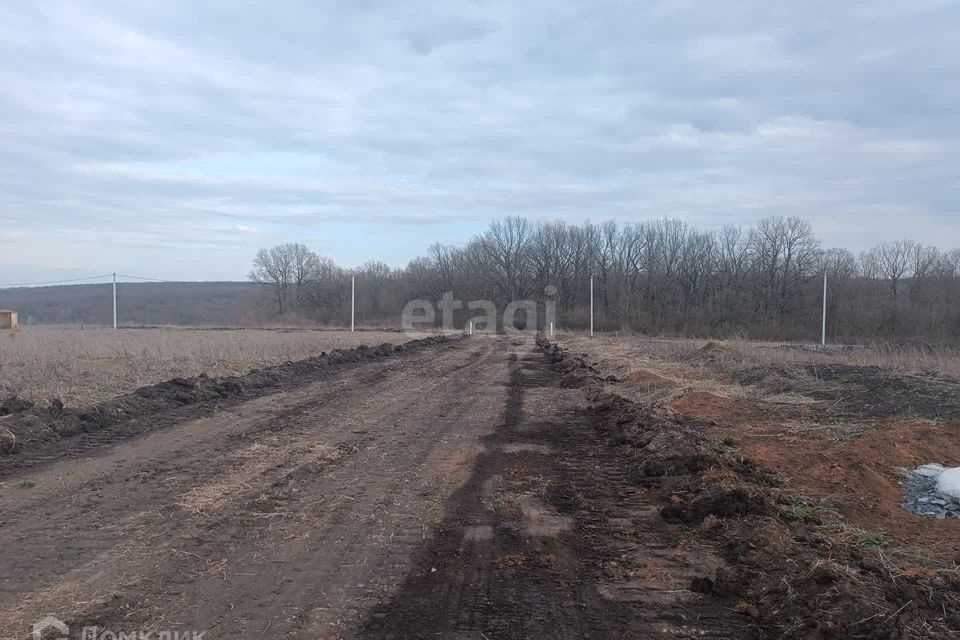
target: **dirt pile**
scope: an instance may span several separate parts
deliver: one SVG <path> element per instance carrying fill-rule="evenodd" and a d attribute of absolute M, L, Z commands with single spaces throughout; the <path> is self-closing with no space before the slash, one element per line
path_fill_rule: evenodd
<path fill-rule="evenodd" d="M 569 354 L 568 352 L 557 345 L 538 338 L 538 346 L 545 354 L 550 362 L 562 375 L 561 386 L 568 388 L 579 388 L 590 385 L 600 387 L 602 383 L 596 368 L 589 364 L 583 356 Z"/>
<path fill-rule="evenodd" d="M 773 638 L 954 638 L 960 631 L 960 581 L 956 563 L 938 563 L 916 558 L 881 534 L 854 533 L 845 529 L 829 506 L 817 504 L 801 496 L 789 496 L 778 479 L 741 454 L 735 439 L 712 444 L 701 429 L 689 427 L 663 407 L 639 405 L 617 395 L 597 394 L 595 409 L 605 414 L 606 439 L 639 484 L 653 492 L 664 502 L 660 512 L 665 521 L 696 527 L 693 534 L 722 547 L 727 564 L 714 574 L 696 579 L 690 588 L 725 600 L 733 610 L 750 617 L 765 636 Z M 567 357 L 564 350 L 542 339 L 541 346 L 566 376 L 581 378 L 594 372 L 576 373 L 579 360 Z M 692 355 L 702 361 L 727 356 L 710 345 Z"/>
<path fill-rule="evenodd" d="M 75 434 L 91 432 L 120 424 L 133 422 L 180 407 L 208 402 L 218 402 L 251 398 L 292 385 L 309 383 L 343 365 L 389 357 L 425 347 L 458 339 L 446 336 L 432 336 L 397 345 L 363 346 L 347 350 L 336 350 L 316 356 L 267 368 L 250 370 L 246 375 L 221 378 L 210 377 L 204 374 L 191 378 L 175 378 L 158 384 L 140 388 L 129 394 L 85 408 L 65 408 L 61 402 L 51 401 L 49 407 L 40 407 L 16 398 L 5 400 L 0 407 L 0 415 L 7 414 L 0 424 L 0 456 L 18 453 L 40 443 L 61 439 Z"/>
<path fill-rule="evenodd" d="M 25 411 L 34 407 L 33 403 L 27 400 L 14 395 L 7 398 L 0 403 L 0 416 L 5 416 Z"/>
<path fill-rule="evenodd" d="M 737 350 L 720 344 L 715 342 L 708 342 L 707 344 L 687 355 L 684 359 L 685 362 L 693 364 L 715 365 L 723 362 L 734 363 L 741 362 L 744 358 Z"/>

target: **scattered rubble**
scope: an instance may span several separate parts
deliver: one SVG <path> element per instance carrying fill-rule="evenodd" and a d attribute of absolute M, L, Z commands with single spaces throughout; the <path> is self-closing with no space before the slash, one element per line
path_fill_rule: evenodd
<path fill-rule="evenodd" d="M 902 482 L 904 497 L 902 505 L 905 510 L 921 515 L 936 517 L 937 519 L 960 518 L 960 467 L 948 469 L 938 464 L 926 464 L 912 470 L 904 470 Z"/>

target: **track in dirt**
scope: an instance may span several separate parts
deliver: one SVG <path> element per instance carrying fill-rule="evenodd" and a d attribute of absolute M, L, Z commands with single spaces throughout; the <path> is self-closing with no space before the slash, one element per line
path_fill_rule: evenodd
<path fill-rule="evenodd" d="M 745 625 L 716 603 L 688 590 L 693 578 L 713 573 L 717 562 L 710 549 L 693 547 L 659 518 L 657 506 L 646 501 L 643 490 L 629 480 L 630 471 L 612 460 L 593 423 L 596 417 L 578 405 L 579 392 L 560 389 L 558 376 L 546 366 L 542 353 L 511 354 L 509 390 L 500 425 L 486 440 L 487 450 L 478 458 L 471 477 L 448 501 L 447 514 L 431 541 L 418 552 L 415 566 L 393 599 L 371 612 L 360 638 L 717 638 L 748 637 Z"/>
<path fill-rule="evenodd" d="M 579 390 L 563 389 L 532 341 L 481 336 L 379 362 L 361 364 L 318 383 L 251 400 L 96 450 L 92 458 L 57 460 L 30 470 L 31 490 L 3 490 L 0 533 L 18 552 L 0 555 L 0 633 L 25 639 L 33 622 L 50 613 L 69 623 L 76 636 L 84 625 L 119 632 L 204 631 L 207 638 L 354 638 L 510 638 L 747 637 L 740 619 L 689 588 L 691 578 L 712 573 L 718 561 L 710 548 L 697 545 L 657 517 L 657 510 L 602 443 Z"/>

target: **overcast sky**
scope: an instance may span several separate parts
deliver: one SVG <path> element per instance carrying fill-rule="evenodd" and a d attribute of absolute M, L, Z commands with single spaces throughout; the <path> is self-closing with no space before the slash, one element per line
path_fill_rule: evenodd
<path fill-rule="evenodd" d="M 400 267 L 434 241 L 459 244 L 494 218 L 514 213 L 542 219 L 634 221 L 670 215 L 708 229 L 776 214 L 808 217 L 825 243 L 859 250 L 879 240 L 905 236 L 946 247 L 960 247 L 960 7 L 956 0 L 843 0 L 487 1 L 318 0 L 93 2 L 15 1 L 4 3 L 0 40 L 0 284 L 115 271 L 162 278 L 243 279 L 257 247 L 300 240 L 348 267 L 374 257 Z"/>

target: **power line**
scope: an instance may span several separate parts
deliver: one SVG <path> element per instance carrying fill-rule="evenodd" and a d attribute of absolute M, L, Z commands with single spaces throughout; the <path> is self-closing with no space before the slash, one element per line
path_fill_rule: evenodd
<path fill-rule="evenodd" d="M 0 284 L 0 288 L 12 288 L 19 287 L 40 286 L 62 284 L 66 284 L 104 278 L 108 278 L 112 276 L 112 274 L 103 274 L 105 275 L 92 276 L 83 278 L 55 281 L 41 282 L 10 284 Z"/>
<path fill-rule="evenodd" d="M 118 273 L 117 276 L 120 277 L 138 280 L 153 282 L 174 282 L 169 280 L 160 279 L 144 277 Z"/>
<path fill-rule="evenodd" d="M 112 278 L 112 303 L 113 327 L 115 331 L 118 327 L 118 310 L 117 291 L 118 277 L 147 282 L 162 283 L 171 281 L 147 277 L 124 274 L 120 274 L 115 273 L 87 277 L 54 281 L 26 283 L 0 285 L 0 290 L 4 290 L 10 288 L 35 287 L 64 284 L 87 282 L 98 279 Z"/>
<path fill-rule="evenodd" d="M 106 278 L 110 278 L 115 274 L 105 274 L 101 275 L 55 281 L 37 282 L 9 284 L 0 284 L 0 289 L 25 287 L 44 286 L 75 283 Z M 117 273 L 116 276 L 118 277 L 148 282 L 164 283 L 167 282 L 178 282 L 174 280 L 161 279 Z"/>

